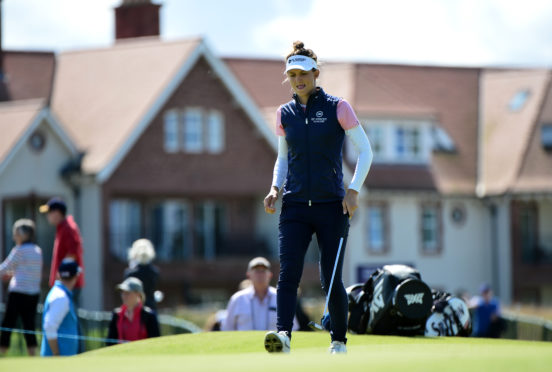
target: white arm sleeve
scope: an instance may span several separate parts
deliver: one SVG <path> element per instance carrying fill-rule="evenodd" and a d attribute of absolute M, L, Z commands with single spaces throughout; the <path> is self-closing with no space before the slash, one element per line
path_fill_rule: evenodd
<path fill-rule="evenodd" d="M 272 186 L 276 186 L 280 191 L 287 177 L 288 167 L 288 148 L 287 143 L 284 136 L 278 136 L 278 153 L 274 168 L 273 175 Z"/>
<path fill-rule="evenodd" d="M 54 299 L 50 302 L 50 306 L 44 318 L 44 327 L 45 335 L 47 339 L 56 339 L 58 336 L 58 330 L 60 325 L 65 317 L 69 311 L 69 298 L 65 296 L 61 296 Z"/>
<path fill-rule="evenodd" d="M 344 131 L 359 154 L 357 160 L 355 171 L 351 182 L 348 188 L 359 192 L 369 171 L 373 158 L 373 153 L 368 138 L 361 125 L 354 126 L 354 128 Z"/>

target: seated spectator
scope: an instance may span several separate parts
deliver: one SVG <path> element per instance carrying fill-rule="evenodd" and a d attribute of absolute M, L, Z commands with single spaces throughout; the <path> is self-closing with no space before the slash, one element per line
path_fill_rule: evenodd
<path fill-rule="evenodd" d="M 116 344 L 113 340 L 119 340 L 119 343 L 126 341 L 133 341 L 160 336 L 160 330 L 158 321 L 156 316 L 152 309 L 144 305 L 145 299 L 142 282 L 138 279 L 133 277 L 129 277 L 116 287 L 121 290 L 122 306 L 114 310 L 112 316 L 108 332 L 108 339 L 111 339 L 105 344 L 110 345 Z"/>
<path fill-rule="evenodd" d="M 480 292 L 481 296 L 476 298 L 470 302 L 470 307 L 473 311 L 474 316 L 473 323 L 473 336 L 478 337 L 499 338 L 505 327 L 504 321 L 501 317 L 501 313 L 499 301 L 496 297 L 493 296 L 493 292 L 489 284 L 484 283 L 481 287 Z"/>
<path fill-rule="evenodd" d="M 270 263 L 265 257 L 256 257 L 249 262 L 246 274 L 248 280 L 250 281 L 248 286 L 235 293 L 231 298 L 228 304 L 225 318 L 221 322 L 221 331 L 242 330 L 268 330 L 276 328 L 276 288 L 270 286 L 270 282 L 273 276 Z M 241 285 L 248 285 L 243 280 Z M 293 324 L 297 327 L 296 320 Z"/>
<path fill-rule="evenodd" d="M 6 309 L 2 325 L 3 329 L 0 338 L 0 352 L 3 356 L 10 347 L 11 331 L 5 329 L 15 328 L 17 320 L 20 316 L 24 331 L 35 332 L 35 321 L 40 289 L 40 283 L 42 267 L 42 249 L 33 243 L 35 232 L 35 225 L 33 221 L 28 219 L 20 219 L 13 224 L 13 239 L 16 244 L 8 256 L 0 266 L 0 276 L 10 277 Z M 36 354 L 37 341 L 34 333 L 26 333 L 25 338 L 28 354 L 32 356 Z"/>
<path fill-rule="evenodd" d="M 129 265 L 124 274 L 124 279 L 131 277 L 139 278 L 142 283 L 146 299 L 145 305 L 155 311 L 156 311 L 157 307 L 154 294 L 157 285 L 159 274 L 158 268 L 152 264 L 156 254 L 152 243 L 147 239 L 138 239 L 133 243 L 131 248 L 128 253 L 128 261 Z"/>
<path fill-rule="evenodd" d="M 58 274 L 59 280 L 56 280 L 53 286 L 48 294 L 44 303 L 43 320 L 43 329 L 44 335 L 41 346 L 41 356 L 68 356 L 77 354 L 79 350 L 79 331 L 77 315 L 72 292 L 76 285 L 81 269 L 76 261 L 72 259 L 65 259 L 58 265 Z"/>
<path fill-rule="evenodd" d="M 271 266 L 269 261 L 263 257 L 256 257 L 249 262 L 246 274 L 251 283 L 248 287 L 237 292 L 233 295 L 228 303 L 226 316 L 222 322 L 221 327 L 221 331 L 240 330 L 267 330 L 276 328 L 276 288 L 270 286 L 270 282 L 273 276 L 270 270 Z"/>

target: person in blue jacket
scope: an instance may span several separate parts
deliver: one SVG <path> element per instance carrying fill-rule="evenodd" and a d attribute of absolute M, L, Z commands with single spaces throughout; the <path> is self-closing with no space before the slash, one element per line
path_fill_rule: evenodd
<path fill-rule="evenodd" d="M 297 290 L 302 274 L 305 254 L 313 235 L 316 234 L 320 253 L 320 274 L 323 289 L 327 294 L 336 258 L 337 263 L 334 281 L 329 298 L 330 329 L 331 341 L 329 352 L 345 354 L 348 306 L 347 295 L 341 278 L 344 255 L 350 220 L 358 207 L 358 195 L 368 173 L 373 157 L 369 141 L 350 104 L 345 100 L 327 93 L 315 83 L 320 74 L 316 53 L 304 47 L 304 43 L 297 41 L 286 58 L 285 74 L 293 92 L 293 98 L 277 110 L 276 133 L 278 137 L 278 156 L 275 164 L 271 188 L 264 200 L 265 212 L 272 214 L 276 211 L 275 204 L 281 192 L 282 204 L 279 222 L 279 247 L 280 269 L 277 291 L 277 330 L 268 332 L 265 337 L 265 349 L 270 352 L 289 352 L 293 318 L 297 299 Z M 359 153 L 353 177 L 346 190 L 343 183 L 342 156 L 345 135 Z M 344 241 L 338 258 L 337 254 L 341 237 Z"/>
<path fill-rule="evenodd" d="M 56 280 L 48 294 L 44 303 L 43 320 L 43 335 L 40 356 L 68 356 L 77 354 L 79 350 L 79 329 L 77 315 L 72 292 L 77 282 L 81 269 L 76 261 L 72 259 L 64 259 L 58 267 L 58 272 L 59 280 Z"/>

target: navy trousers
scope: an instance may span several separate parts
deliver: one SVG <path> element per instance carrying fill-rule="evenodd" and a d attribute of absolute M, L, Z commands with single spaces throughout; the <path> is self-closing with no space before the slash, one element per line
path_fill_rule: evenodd
<path fill-rule="evenodd" d="M 280 217 L 279 228 L 279 247 L 280 269 L 277 291 L 277 330 L 291 333 L 297 298 L 297 290 L 303 271 L 305 255 L 313 234 L 316 234 L 319 247 L 320 261 L 320 277 L 323 290 L 327 294 L 339 246 L 340 238 L 344 237 L 328 306 L 331 324 L 331 340 L 346 342 L 348 307 L 347 295 L 342 280 L 342 273 L 343 259 L 349 226 L 348 215 L 344 215 L 341 202 L 323 203 L 318 203 L 311 205 L 283 201 Z"/>

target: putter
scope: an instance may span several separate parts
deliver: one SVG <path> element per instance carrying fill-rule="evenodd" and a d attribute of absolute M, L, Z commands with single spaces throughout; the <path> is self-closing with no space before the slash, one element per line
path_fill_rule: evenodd
<path fill-rule="evenodd" d="M 338 263 L 343 242 L 344 238 L 342 237 L 341 236 L 340 240 L 336 258 L 329 287 L 328 293 L 327 293 L 325 305 L 324 310 L 322 317 L 323 318 L 327 315 L 329 302 L 330 297 L 333 286 L 334 279 Z M 317 323 L 313 321 L 309 321 L 308 325 L 311 329 L 316 330 L 324 331 L 325 329 L 322 325 Z"/>

